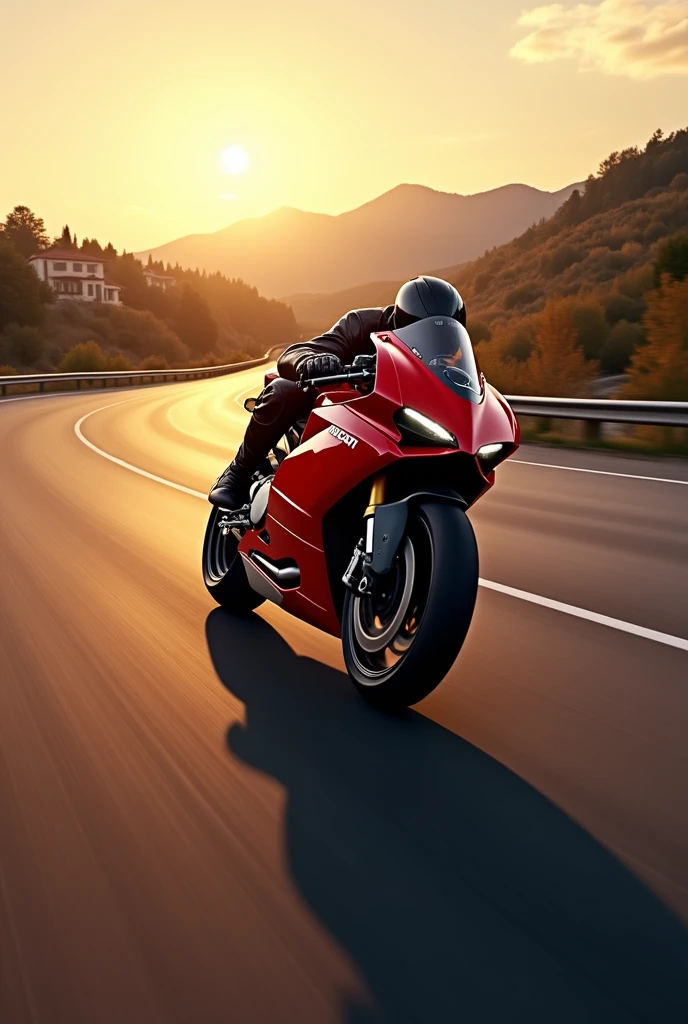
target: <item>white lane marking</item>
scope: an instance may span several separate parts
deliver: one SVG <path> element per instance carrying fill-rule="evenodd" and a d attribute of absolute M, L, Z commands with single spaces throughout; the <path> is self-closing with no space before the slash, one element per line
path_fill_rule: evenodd
<path fill-rule="evenodd" d="M 206 500 L 207 496 L 200 492 L 158 476 L 114 456 L 106 452 L 85 437 L 81 429 L 83 423 L 94 414 L 124 403 L 118 402 L 88 412 L 77 421 L 74 428 L 77 438 L 88 447 L 99 455 L 114 463 L 139 475 L 192 496 Z"/>
<path fill-rule="evenodd" d="M 688 485 L 688 480 L 680 480 L 669 478 L 663 478 L 609 471 L 603 471 L 585 468 L 542 463 L 517 459 L 511 459 L 506 461 L 503 465 L 514 463 L 540 467 L 609 476 L 638 480 L 684 485 Z"/>
<path fill-rule="evenodd" d="M 479 579 L 480 585 L 496 592 L 592 622 L 683 650 L 688 652 L 688 640 L 658 631 L 630 623 L 608 616 L 514 588 L 487 580 Z"/>
<path fill-rule="evenodd" d="M 688 651 L 688 640 L 621 620 L 488 580 L 480 578 L 479 585 L 487 589 L 521 600 L 637 636 L 683 650 Z M 91 411 L 80 418 L 74 426 L 75 435 L 90 449 L 110 461 L 141 476 L 207 502 L 207 495 L 151 473 L 114 456 L 101 449 L 85 437 L 81 429 L 82 424 L 90 417 L 101 411 L 132 400 L 128 399 L 121 402 L 109 404 Z"/>

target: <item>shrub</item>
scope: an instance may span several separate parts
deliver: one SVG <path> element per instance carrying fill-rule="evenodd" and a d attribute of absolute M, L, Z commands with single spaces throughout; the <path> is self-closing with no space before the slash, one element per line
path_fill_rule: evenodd
<path fill-rule="evenodd" d="M 8 376 L 17 374 L 17 369 L 13 366 L 5 364 L 0 364 L 0 376 Z"/>
<path fill-rule="evenodd" d="M 97 372 L 106 369 L 108 360 L 106 355 L 95 341 L 91 340 L 87 342 L 75 345 L 65 354 L 58 367 L 59 372 Z"/>
<path fill-rule="evenodd" d="M 150 355 L 140 362 L 138 368 L 144 370 L 164 370 L 168 368 L 168 362 L 164 357 L 157 355 Z"/>

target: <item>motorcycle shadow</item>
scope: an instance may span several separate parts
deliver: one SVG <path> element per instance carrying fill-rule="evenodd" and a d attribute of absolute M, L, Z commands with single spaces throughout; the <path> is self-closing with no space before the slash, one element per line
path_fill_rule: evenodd
<path fill-rule="evenodd" d="M 414 711 L 390 718 L 367 707 L 342 673 L 293 652 L 277 631 L 256 615 L 240 621 L 217 608 L 205 623 L 212 664 L 224 686 L 246 704 L 246 724 L 232 726 L 226 740 L 232 755 L 279 780 L 286 789 L 285 847 L 294 883 L 314 913 L 351 958 L 367 982 L 371 1001 L 348 997 L 341 1019 L 353 1024 L 414 1021 L 511 1022 L 675 1022 L 688 1020 L 688 933 L 655 896 L 591 836 L 523 780 L 465 740 Z"/>

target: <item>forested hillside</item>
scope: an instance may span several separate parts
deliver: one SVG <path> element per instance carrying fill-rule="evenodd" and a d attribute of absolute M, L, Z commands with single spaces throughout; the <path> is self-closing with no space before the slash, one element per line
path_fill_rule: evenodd
<path fill-rule="evenodd" d="M 484 371 L 494 384 L 507 392 L 584 394 L 586 381 L 596 373 L 616 373 L 629 369 L 637 378 L 645 344 L 657 344 L 658 331 L 666 338 L 670 325 L 658 323 L 659 310 L 672 319 L 674 335 L 683 333 L 684 345 L 673 350 L 675 382 L 685 378 L 688 355 L 688 299 L 686 291 L 669 283 L 685 278 L 684 254 L 688 248 L 688 129 L 663 138 L 658 131 L 643 150 L 634 149 L 612 154 L 588 180 L 583 194 L 576 191 L 552 218 L 533 226 L 515 240 L 462 267 L 452 278 L 467 302 L 470 327 Z M 577 375 L 562 354 L 570 342 L 583 358 Z M 648 392 L 653 389 L 648 378 L 634 383 L 634 393 Z M 562 372 L 555 373 L 552 366 L 558 362 Z"/>
<path fill-rule="evenodd" d="M 147 285 L 143 265 L 129 253 L 118 254 L 112 245 L 101 246 L 97 240 L 85 238 L 79 243 L 67 226 L 53 243 L 46 234 L 42 220 L 25 207 L 15 207 L 0 227 L 0 364 L 5 372 L 35 370 L 96 370 L 108 368 L 186 366 L 230 362 L 263 354 L 269 346 L 298 340 L 298 329 L 290 306 L 260 296 L 257 290 L 245 282 L 150 262 L 148 269 L 175 279 L 169 291 Z M 122 306 L 56 300 L 50 288 L 40 283 L 27 257 L 52 245 L 79 255 L 106 259 L 106 277 L 121 286 Z"/>

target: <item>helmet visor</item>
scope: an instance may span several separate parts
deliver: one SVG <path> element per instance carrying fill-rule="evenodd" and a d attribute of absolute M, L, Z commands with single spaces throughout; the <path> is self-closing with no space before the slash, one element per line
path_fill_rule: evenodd
<path fill-rule="evenodd" d="M 474 402 L 481 401 L 483 394 L 483 382 L 477 366 L 471 342 L 467 331 L 458 321 L 448 317 L 429 317 L 393 332 L 432 373 L 456 393 Z"/>

